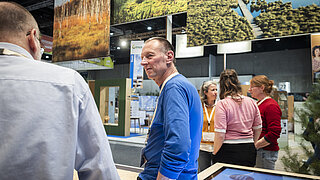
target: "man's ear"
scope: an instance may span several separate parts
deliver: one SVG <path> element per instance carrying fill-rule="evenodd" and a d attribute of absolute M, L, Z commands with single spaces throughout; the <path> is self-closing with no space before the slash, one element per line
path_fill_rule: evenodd
<path fill-rule="evenodd" d="M 174 58 L 174 52 L 171 50 L 170 49 L 167 53 L 167 58 L 168 56 L 167 61 L 168 65 L 169 63 L 173 62 Z"/>
<path fill-rule="evenodd" d="M 36 40 L 37 41 L 36 37 L 36 33 L 37 33 L 35 29 L 32 29 L 29 36 L 28 37 L 28 41 L 31 52 L 32 50 L 31 54 L 35 54 L 37 50 L 37 44 Z"/>

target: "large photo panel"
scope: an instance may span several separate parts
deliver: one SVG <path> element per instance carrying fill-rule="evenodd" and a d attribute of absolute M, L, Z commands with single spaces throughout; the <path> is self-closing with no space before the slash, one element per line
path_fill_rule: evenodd
<path fill-rule="evenodd" d="M 113 8 L 111 24 L 118 24 L 130 22 L 140 20 L 156 17 L 168 15 L 187 11 L 187 6 L 188 0 L 112 0 L 113 6 Z"/>
<path fill-rule="evenodd" d="M 53 62 L 88 59 L 103 57 L 107 57 L 110 53 L 109 49 L 110 35 L 110 0 L 55 0 L 54 13 L 54 21 L 53 44 Z"/>
<path fill-rule="evenodd" d="M 314 82 L 320 82 L 320 33 L 316 33 L 318 34 L 312 34 L 311 37 L 311 48 L 312 66 L 312 73 Z"/>
<path fill-rule="evenodd" d="M 190 0 L 188 4 L 187 15 L 188 46 L 196 46 L 241 41 L 259 39 L 280 37 L 287 36 L 319 32 L 320 30 L 320 0 Z"/>

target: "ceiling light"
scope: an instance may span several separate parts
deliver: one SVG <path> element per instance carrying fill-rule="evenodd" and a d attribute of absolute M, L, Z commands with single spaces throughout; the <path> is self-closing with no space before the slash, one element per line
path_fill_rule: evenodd
<path fill-rule="evenodd" d="M 148 25 L 147 30 L 152 30 L 152 28 L 153 27 L 149 26 Z"/>
<path fill-rule="evenodd" d="M 280 40 L 281 39 L 277 38 L 276 41 L 279 42 Z"/>
<path fill-rule="evenodd" d="M 118 45 L 117 49 L 120 50 L 121 49 Z"/>
<path fill-rule="evenodd" d="M 127 43 L 125 40 L 121 40 L 121 43 L 120 43 L 122 47 L 124 47 L 128 44 Z"/>

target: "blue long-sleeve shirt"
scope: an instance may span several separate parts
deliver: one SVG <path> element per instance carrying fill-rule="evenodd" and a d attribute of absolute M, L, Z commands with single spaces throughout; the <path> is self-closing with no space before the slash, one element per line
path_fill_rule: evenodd
<path fill-rule="evenodd" d="M 143 180 L 148 179 L 156 179 L 158 171 L 165 176 L 171 179 L 197 179 L 197 174 L 198 164 L 197 162 L 201 138 L 202 122 L 202 109 L 200 99 L 196 89 L 185 77 L 179 74 L 171 79 L 166 83 L 158 100 L 158 105 L 154 120 L 151 127 L 149 136 L 145 150 L 145 155 L 147 162 L 144 171 L 139 175 Z"/>

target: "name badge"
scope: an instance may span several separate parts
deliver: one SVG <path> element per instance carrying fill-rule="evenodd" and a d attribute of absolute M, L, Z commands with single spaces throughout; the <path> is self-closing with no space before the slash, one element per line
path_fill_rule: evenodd
<path fill-rule="evenodd" d="M 214 142 L 214 138 L 215 134 L 214 132 L 202 132 L 202 137 L 203 141 L 212 142 Z"/>

